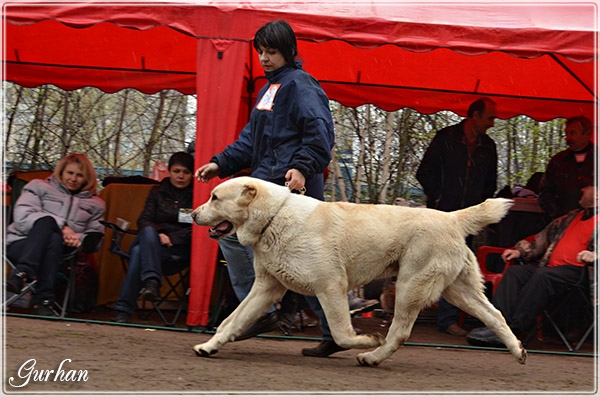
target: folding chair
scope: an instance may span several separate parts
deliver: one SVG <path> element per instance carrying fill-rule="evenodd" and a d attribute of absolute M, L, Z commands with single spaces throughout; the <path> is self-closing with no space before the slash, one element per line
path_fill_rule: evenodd
<path fill-rule="evenodd" d="M 538 319 L 536 326 L 530 333 L 524 343 L 526 346 L 537 334 L 540 339 L 544 327 L 549 323 L 570 352 L 578 351 L 590 334 L 594 327 L 595 323 L 595 303 L 592 299 L 593 287 L 589 280 L 595 280 L 594 270 L 594 266 L 586 263 L 581 272 L 580 278 L 574 283 L 567 283 L 567 290 L 566 294 L 556 298 Z M 560 314 L 564 314 L 565 309 L 574 302 L 574 299 L 583 304 L 583 309 L 584 331 L 574 348 L 566 335 L 569 329 L 569 325 L 561 327 L 557 319 Z"/>
<path fill-rule="evenodd" d="M 514 263 L 511 261 L 504 263 L 500 256 L 506 248 L 490 246 L 482 246 L 478 248 L 476 256 L 486 287 L 486 295 L 490 300 L 495 294 L 498 285 L 508 267 Z"/>
<path fill-rule="evenodd" d="M 38 170 L 36 171 L 14 171 L 9 176 L 7 182 L 11 189 L 10 194 L 10 208 L 6 213 L 5 226 L 10 224 L 12 220 L 12 208 L 16 202 L 24 186 L 33 179 L 43 179 L 51 175 L 53 171 L 51 170 Z M 32 280 L 31 282 L 25 285 L 19 294 L 15 294 L 6 299 L 3 305 L 4 308 L 11 306 L 15 302 L 29 293 L 35 293 L 35 288 L 38 280 Z M 7 265 L 11 268 L 11 271 L 15 269 L 15 266 L 11 260 L 6 255 L 5 251 L 3 251 L 3 259 Z"/>
<path fill-rule="evenodd" d="M 496 289 L 509 266 L 511 266 L 515 263 L 514 259 L 505 263 L 501 257 L 501 254 L 508 248 L 493 246 L 480 246 L 477 250 L 476 256 L 486 287 L 486 296 L 490 299 L 495 295 Z M 535 234 L 527 237 L 525 240 L 531 241 L 535 238 Z M 489 290 L 488 286 L 492 286 Z"/>
<path fill-rule="evenodd" d="M 167 265 L 179 267 L 176 271 L 168 274 L 164 274 L 164 268 L 163 269 L 163 278 L 168 286 L 168 291 L 165 293 L 161 291 L 161 299 L 157 302 L 155 301 L 151 302 L 156 312 L 157 312 L 165 326 L 174 327 L 182 313 L 187 310 L 187 303 L 190 291 L 189 284 L 190 268 L 188 263 L 184 263 L 178 260 L 171 259 Z M 170 321 L 167 320 L 161 308 L 162 304 L 168 301 L 172 296 L 178 303 L 176 312 Z M 145 307 L 145 300 L 142 305 L 142 311 Z M 166 267 L 164 262 L 162 266 Z"/>
<path fill-rule="evenodd" d="M 576 283 L 568 284 L 568 288 L 566 294 L 556 299 L 539 317 L 538 315 L 536 326 L 532 329 L 523 343 L 526 347 L 537 335 L 538 340 L 543 340 L 543 329 L 549 323 L 556 332 L 569 351 L 578 351 L 581 347 L 593 329 L 594 325 L 594 307 L 595 303 L 592 302 L 591 294 L 590 279 L 596 280 L 587 274 L 595 268 L 592 265 L 586 264 L 582 271 L 580 279 Z M 499 257 L 506 248 L 490 246 L 481 246 L 477 252 L 477 257 L 486 287 L 491 284 L 491 289 L 485 292 L 491 300 L 496 291 L 497 287 L 509 266 L 513 265 L 516 261 L 510 261 L 504 264 Z M 586 320 L 585 330 L 582 335 L 576 346 L 574 348 L 566 337 L 567 330 L 561 328 L 556 320 L 559 314 L 577 297 L 583 302 L 584 314 Z M 534 235 L 525 238 L 530 241 L 536 236 Z"/>
<path fill-rule="evenodd" d="M 180 316 L 187 308 L 187 299 L 189 295 L 189 275 L 190 271 L 189 262 L 174 257 L 168 259 L 162 263 L 163 271 L 163 279 L 166 282 L 161 289 L 161 296 L 159 300 L 151 302 L 154 309 L 158 314 L 165 326 L 175 326 Z M 109 251 L 120 258 L 124 273 L 127 272 L 130 255 L 122 247 L 123 237 L 127 234 L 136 235 L 137 231 L 122 228 L 127 224 L 119 220 L 122 226 L 106 221 L 100 221 L 103 225 L 112 231 L 111 236 L 111 243 Z M 174 297 L 178 304 L 176 312 L 169 322 L 160 306 Z M 146 312 L 146 302 L 144 299 L 137 315 L 142 319 L 147 319 L 150 313 Z M 165 269 L 175 269 L 169 272 L 165 272 Z"/>
<path fill-rule="evenodd" d="M 61 261 L 59 273 L 63 271 L 68 272 L 68 280 L 66 290 L 63 299 L 62 305 L 56 302 L 55 305 L 60 312 L 60 318 L 65 318 L 68 308 L 73 306 L 75 293 L 76 275 L 75 265 L 77 258 L 80 253 L 84 253 L 89 254 L 95 252 L 98 245 L 104 234 L 97 232 L 93 232 L 84 235 L 81 246 L 72 250 L 64 255 Z M 28 293 L 35 294 L 35 290 L 37 283 L 37 279 L 35 279 L 26 284 L 18 294 L 14 294 L 7 299 L 3 305 L 5 309 L 24 296 Z M 13 271 L 16 267 L 11 259 L 4 254 L 4 259 Z"/>
<path fill-rule="evenodd" d="M 34 179 L 44 179 L 53 174 L 53 170 L 38 170 L 34 171 L 13 171 L 9 176 L 7 180 L 7 184 L 11 187 L 11 195 L 10 197 L 11 209 L 7 211 L 7 216 L 5 221 L 7 226 L 12 220 L 12 207 L 20 195 L 23 188 L 27 183 Z"/>

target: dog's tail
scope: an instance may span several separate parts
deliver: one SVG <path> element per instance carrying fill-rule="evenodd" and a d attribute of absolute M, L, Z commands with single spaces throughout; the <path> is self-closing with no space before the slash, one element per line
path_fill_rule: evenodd
<path fill-rule="evenodd" d="M 494 199 L 489 199 L 478 205 L 455 211 L 454 213 L 459 223 L 463 229 L 465 237 L 469 235 L 475 235 L 486 226 L 489 224 L 498 223 L 506 214 L 514 202 L 510 199 L 500 198 L 496 198 Z"/>

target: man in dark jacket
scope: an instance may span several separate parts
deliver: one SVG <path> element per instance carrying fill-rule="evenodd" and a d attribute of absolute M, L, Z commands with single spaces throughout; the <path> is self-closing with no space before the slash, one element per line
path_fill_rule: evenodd
<path fill-rule="evenodd" d="M 468 110 L 468 118 L 457 124 L 444 128 L 437 133 L 425 153 L 416 175 L 427 197 L 427 207 L 449 212 L 481 203 L 495 194 L 497 180 L 497 154 L 495 142 L 486 133 L 489 128 L 494 126 L 496 115 L 496 103 L 488 98 L 480 98 L 471 104 Z M 440 331 L 462 337 L 467 334 L 457 323 L 460 310 L 441 298 L 439 304 L 437 324 Z M 472 235 L 466 242 L 471 243 Z"/>
<path fill-rule="evenodd" d="M 567 120 L 565 126 L 565 137 L 568 148 L 554 155 L 549 162 L 540 186 L 540 193 L 538 197 L 539 204 L 553 219 L 565 214 L 570 211 L 579 208 L 580 189 L 594 180 L 595 155 L 595 148 L 591 141 L 592 131 L 592 122 L 586 116 L 577 116 Z"/>

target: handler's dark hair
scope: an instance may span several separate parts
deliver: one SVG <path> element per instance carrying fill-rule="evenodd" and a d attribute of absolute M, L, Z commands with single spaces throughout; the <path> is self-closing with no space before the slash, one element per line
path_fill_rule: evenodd
<path fill-rule="evenodd" d="M 472 118 L 475 112 L 477 112 L 481 115 L 484 111 L 486 106 L 486 103 L 495 105 L 496 103 L 491 99 L 487 97 L 481 97 L 473 102 L 469 107 L 467 116 L 469 117 L 467 118 Z"/>
<path fill-rule="evenodd" d="M 295 33 L 289 24 L 283 20 L 275 20 L 264 25 L 257 31 L 253 43 L 254 47 L 258 52 L 260 46 L 267 48 L 271 48 L 279 50 L 289 66 L 297 67 L 295 60 L 297 53 L 297 43 Z"/>

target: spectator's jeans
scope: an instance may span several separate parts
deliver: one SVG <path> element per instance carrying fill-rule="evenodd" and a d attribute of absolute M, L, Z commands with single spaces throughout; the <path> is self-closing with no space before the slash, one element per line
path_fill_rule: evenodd
<path fill-rule="evenodd" d="M 50 215 L 37 220 L 25 238 L 14 242 L 7 247 L 7 255 L 16 264 L 16 271 L 23 271 L 27 273 L 28 281 L 37 276 L 36 294 L 33 297 L 33 305 L 41 304 L 45 300 L 55 301 L 55 283 L 63 255 L 73 248 L 68 247 L 63 244 L 62 232 L 54 219 Z"/>
<path fill-rule="evenodd" d="M 145 227 L 139 231 L 135 239 L 132 243 L 129 252 L 130 256 L 129 263 L 125 278 L 121 287 L 119 298 L 115 305 L 116 310 L 131 314 L 135 310 L 137 298 L 142 287 L 145 281 L 151 278 L 157 279 L 160 287 L 162 281 L 163 273 L 162 263 L 166 259 L 173 256 L 178 256 L 182 258 L 189 258 L 189 246 L 173 246 L 169 248 L 161 245 L 157 231 L 151 227 Z"/>
<path fill-rule="evenodd" d="M 254 256 L 252 247 L 241 245 L 238 240 L 235 234 L 219 240 L 219 244 L 224 257 L 227 263 L 227 267 L 233 290 L 237 297 L 241 301 L 247 296 L 254 282 L 255 276 L 253 262 Z M 312 296 L 304 296 L 311 309 L 320 319 L 320 327 L 323 335 L 322 336 L 324 340 L 333 340 L 330 330 L 323 311 L 317 298 Z M 266 312 L 271 312 L 275 310 L 274 305 Z"/>

